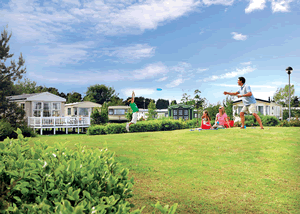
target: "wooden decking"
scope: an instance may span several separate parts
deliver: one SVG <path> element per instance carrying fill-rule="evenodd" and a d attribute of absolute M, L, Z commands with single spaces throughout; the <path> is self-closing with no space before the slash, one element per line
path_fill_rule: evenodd
<path fill-rule="evenodd" d="M 28 117 L 28 126 L 34 129 L 34 130 L 39 129 L 40 129 L 40 134 L 42 135 L 43 128 L 44 129 L 53 129 L 55 134 L 57 128 L 61 128 L 59 129 L 65 128 L 66 130 L 66 134 L 68 134 L 68 129 L 71 128 L 77 128 L 79 134 L 79 128 L 85 128 L 90 126 L 90 117 Z"/>

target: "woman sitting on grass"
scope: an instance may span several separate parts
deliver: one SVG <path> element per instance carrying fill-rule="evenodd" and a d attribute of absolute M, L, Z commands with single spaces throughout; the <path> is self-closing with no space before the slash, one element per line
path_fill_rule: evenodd
<path fill-rule="evenodd" d="M 201 128 L 204 129 L 211 129 L 211 122 L 210 124 L 211 118 L 207 110 L 206 109 L 203 113 L 202 120 L 202 124 Z"/>
<path fill-rule="evenodd" d="M 219 114 L 218 112 L 216 116 L 215 125 L 211 128 L 224 128 L 225 126 L 224 124 L 226 123 L 230 129 L 230 125 L 228 120 L 227 115 L 225 111 L 225 108 L 222 106 L 220 106 L 219 109 Z"/>

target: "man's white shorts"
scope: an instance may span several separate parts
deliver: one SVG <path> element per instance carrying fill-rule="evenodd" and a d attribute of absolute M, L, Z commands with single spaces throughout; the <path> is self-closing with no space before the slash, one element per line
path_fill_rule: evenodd
<path fill-rule="evenodd" d="M 248 106 L 244 106 L 241 111 L 241 112 L 253 114 L 254 113 L 256 113 L 256 104 L 251 104 Z"/>
<path fill-rule="evenodd" d="M 137 112 L 134 112 L 132 115 L 132 119 L 131 123 L 132 123 L 136 124 L 137 122 L 137 116 L 138 118 Z"/>

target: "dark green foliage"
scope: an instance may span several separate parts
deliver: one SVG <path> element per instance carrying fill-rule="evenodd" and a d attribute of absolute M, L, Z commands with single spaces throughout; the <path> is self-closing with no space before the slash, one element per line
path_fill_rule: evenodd
<path fill-rule="evenodd" d="M 72 213 L 109 213 L 124 214 L 126 213 L 137 214 L 141 213 L 144 208 L 131 212 L 129 210 L 133 205 L 125 200 L 132 197 L 133 178 L 129 179 L 128 175 L 129 170 L 120 166 L 114 159 L 114 153 L 108 151 L 107 148 L 101 149 L 90 149 L 76 144 L 74 150 L 70 150 L 63 144 L 57 143 L 52 147 L 43 142 L 36 141 L 32 147 L 27 143 L 28 139 L 23 137 L 20 129 L 17 130 L 18 140 L 7 139 L 0 143 L 0 207 L 1 213 L 61 213 L 65 214 Z M 171 208 L 167 204 L 163 209 L 158 201 L 154 207 L 164 213 L 175 213 L 178 204 L 174 204 Z"/>
<path fill-rule="evenodd" d="M 107 103 L 104 103 L 101 108 L 102 109 L 98 108 L 94 108 L 94 109 L 91 115 L 91 124 L 93 125 L 97 125 L 104 124 L 108 123 L 108 108 L 106 104 Z"/>
<path fill-rule="evenodd" d="M 17 138 L 17 134 L 16 133 L 15 134 L 16 128 L 11 126 L 12 125 L 4 120 L 1 120 L 0 123 L 0 141 L 2 141 L 8 137 L 11 138 Z M 33 130 L 33 129 L 24 124 L 22 124 L 18 126 L 20 128 L 22 132 L 25 137 L 35 137 L 36 135 Z"/>
<path fill-rule="evenodd" d="M 190 120 L 185 121 L 181 119 L 177 120 L 173 120 L 168 118 L 160 120 L 143 121 L 139 122 L 135 124 L 130 125 L 130 132 L 138 132 L 157 131 L 161 131 L 174 130 L 181 129 L 192 128 L 196 127 L 197 122 L 196 119 Z M 108 134 L 127 133 L 126 128 L 126 124 L 107 124 L 109 125 L 104 125 L 90 126 L 88 129 L 87 134 L 90 135 Z"/>
<path fill-rule="evenodd" d="M 281 121 L 279 125 L 277 126 L 284 127 L 300 127 L 300 121 L 298 117 L 297 116 L 295 120 L 291 120 L 289 123 L 287 120 Z"/>
<path fill-rule="evenodd" d="M 10 123 L 7 122 L 3 120 L 1 120 L 0 123 L 0 141 L 2 141 L 8 137 L 10 137 L 12 134 L 14 130 L 13 127 L 11 127 Z"/>
<path fill-rule="evenodd" d="M 279 119 L 278 119 L 274 116 L 270 116 L 266 115 L 268 116 L 264 116 L 260 119 L 262 120 L 262 124 L 265 126 L 277 126 L 279 123 L 280 122 Z"/>
<path fill-rule="evenodd" d="M 107 212 L 114 209 L 116 211 L 122 209 L 128 211 L 130 208 L 129 203 L 124 200 L 132 196 L 133 179 L 128 179 L 128 169 L 122 169 L 114 159 L 114 153 L 107 151 L 107 149 L 88 149 L 78 145 L 74 152 L 67 149 L 61 144 L 56 144 L 55 147 L 49 147 L 44 143 L 36 142 L 32 148 L 27 144 L 27 140 L 23 138 L 20 130 L 18 130 L 18 140 L 6 140 L 0 144 L 0 152 L 1 156 L 0 173 L 1 192 L 5 193 L 1 200 L 4 207 L 9 211 L 13 211 L 23 213 L 52 213 L 61 211 L 65 214 L 68 209 L 70 213 L 90 213 L 94 210 Z"/>
<path fill-rule="evenodd" d="M 130 120 L 131 122 L 132 118 L 133 112 L 131 108 L 130 107 L 126 113 L 125 112 L 125 116 L 129 122 Z"/>
<path fill-rule="evenodd" d="M 260 113 L 258 113 L 258 115 L 260 118 L 262 122 L 263 126 L 277 126 L 280 122 L 275 116 L 263 115 Z M 259 126 L 259 124 L 253 115 L 245 115 L 245 123 L 246 127 Z M 241 122 L 236 122 L 235 125 L 236 127 L 240 127 L 241 126 Z"/>
<path fill-rule="evenodd" d="M 159 109 L 167 109 L 169 106 L 169 100 L 159 99 L 158 99 L 156 103 L 156 108 Z"/>
<path fill-rule="evenodd" d="M 297 110 L 291 109 L 291 117 L 300 117 L 300 110 Z M 289 118 L 289 110 L 283 110 L 283 120 L 285 120 Z"/>
<path fill-rule="evenodd" d="M 81 102 L 82 100 L 82 95 L 80 93 L 76 92 L 70 92 L 72 93 L 67 93 L 67 99 L 66 103 L 68 104 L 69 103 Z"/>

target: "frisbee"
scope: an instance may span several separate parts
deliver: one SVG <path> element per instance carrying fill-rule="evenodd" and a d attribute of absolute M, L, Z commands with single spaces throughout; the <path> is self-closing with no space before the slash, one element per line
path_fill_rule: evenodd
<path fill-rule="evenodd" d="M 160 88 L 155 89 L 158 91 L 162 91 L 162 89 Z"/>

